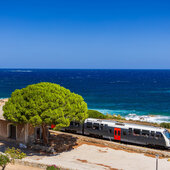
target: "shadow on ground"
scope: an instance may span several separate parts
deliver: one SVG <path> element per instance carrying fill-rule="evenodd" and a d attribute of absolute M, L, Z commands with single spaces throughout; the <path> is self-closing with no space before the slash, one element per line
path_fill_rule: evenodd
<path fill-rule="evenodd" d="M 35 143 L 33 145 L 38 146 L 37 149 L 30 149 L 33 147 L 31 147 L 32 145 L 29 145 L 29 147 L 25 149 L 23 148 L 19 148 L 19 143 L 17 143 L 14 141 L 8 141 L 1 139 L 0 140 L 0 152 L 5 152 L 5 151 L 8 147 L 11 148 L 13 147 L 18 148 L 23 152 L 27 154 L 27 156 L 31 156 L 35 155 L 40 156 L 45 156 L 56 155 L 62 152 L 69 151 L 71 151 L 77 144 L 77 137 L 73 137 L 72 135 L 62 134 L 54 134 L 52 133 L 49 138 L 49 142 L 47 147 L 46 145 L 46 148 L 53 148 L 55 152 L 51 153 L 44 152 L 43 148 L 45 147 L 42 141 Z"/>
<path fill-rule="evenodd" d="M 57 134 L 51 134 L 49 141 L 50 146 L 52 146 L 54 148 L 55 152 L 60 153 L 65 151 L 69 151 L 73 149 L 75 145 L 76 146 L 77 144 L 77 139 L 79 138 L 75 137 L 74 137 L 70 135 L 65 134 L 61 134 L 55 135 Z"/>

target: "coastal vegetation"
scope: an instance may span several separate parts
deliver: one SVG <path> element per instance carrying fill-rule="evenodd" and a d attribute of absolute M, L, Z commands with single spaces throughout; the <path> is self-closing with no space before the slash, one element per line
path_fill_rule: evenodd
<path fill-rule="evenodd" d="M 2 168 L 2 170 L 4 170 L 8 163 L 9 164 L 10 163 L 10 159 L 7 155 L 1 154 L 0 155 L 0 165 Z"/>
<path fill-rule="evenodd" d="M 170 129 L 170 123 L 162 122 L 164 123 L 160 123 L 160 126 L 164 128 Z"/>
<path fill-rule="evenodd" d="M 12 160 L 18 159 L 22 159 L 27 156 L 26 155 L 26 154 L 19 149 L 15 149 L 13 146 L 12 148 L 8 148 L 5 150 L 5 154 L 9 156 Z"/>
<path fill-rule="evenodd" d="M 98 111 L 94 110 L 88 110 L 88 113 L 87 111 L 88 115 L 89 118 L 106 119 L 112 119 L 121 120 L 125 120 L 125 118 L 121 117 L 123 116 L 112 114 L 114 115 L 112 115 L 108 113 L 105 115 L 102 113 Z"/>
<path fill-rule="evenodd" d="M 105 119 L 107 118 L 106 115 L 105 115 L 98 111 L 94 110 L 88 110 L 87 114 L 88 112 L 88 117 L 91 118 Z"/>
<path fill-rule="evenodd" d="M 55 165 L 50 165 L 52 166 L 47 166 L 46 170 L 60 170 L 62 168 L 59 168 Z"/>
<path fill-rule="evenodd" d="M 20 150 L 21 149 L 16 149 L 13 147 L 14 148 L 9 149 L 11 148 L 8 148 L 5 150 L 5 154 L 0 154 L 0 165 L 2 168 L 2 170 L 6 170 L 5 169 L 7 165 L 7 164 L 12 163 L 14 163 L 14 160 L 17 159 L 21 159 L 25 157 L 27 155 Z"/>
<path fill-rule="evenodd" d="M 70 92 L 70 90 L 53 83 L 42 82 L 37 84 L 30 85 L 25 88 L 18 90 L 18 89 L 14 91 L 9 99 L 5 104 L 3 108 L 4 112 L 4 117 L 9 121 L 15 123 L 26 124 L 28 123 L 34 126 L 42 126 L 44 144 L 47 144 L 48 142 L 47 132 L 48 130 L 47 126 L 54 124 L 57 128 L 66 127 L 70 125 L 70 121 L 78 121 L 82 122 L 86 118 L 88 117 L 87 110 L 87 105 L 84 100 L 80 95 Z"/>

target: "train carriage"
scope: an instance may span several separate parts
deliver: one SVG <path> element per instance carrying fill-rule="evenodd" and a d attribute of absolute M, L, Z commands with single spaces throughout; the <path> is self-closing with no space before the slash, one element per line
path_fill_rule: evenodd
<path fill-rule="evenodd" d="M 85 120 L 83 124 L 79 124 L 75 122 L 74 123 L 72 122 L 69 127 L 63 129 L 64 131 L 68 131 L 76 133 L 83 134 L 88 136 L 92 136 L 102 138 L 106 138 L 106 139 L 119 141 L 137 144 L 144 145 L 159 146 L 167 148 L 170 148 L 170 134 L 166 129 L 158 127 L 148 126 L 136 124 L 124 123 L 119 122 L 110 120 L 105 120 L 90 118 L 89 118 Z"/>

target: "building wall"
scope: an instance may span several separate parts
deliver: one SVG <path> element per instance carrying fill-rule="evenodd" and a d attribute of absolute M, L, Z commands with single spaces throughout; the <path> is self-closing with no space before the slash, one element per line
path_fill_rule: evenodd
<path fill-rule="evenodd" d="M 16 128 L 17 128 L 16 132 L 17 130 L 16 136 L 16 140 L 19 142 L 25 142 L 23 143 L 27 142 L 26 139 L 26 135 L 25 137 L 26 133 L 26 126 L 24 125 L 19 124 L 19 126 L 18 124 Z"/>
<path fill-rule="evenodd" d="M 28 125 L 28 142 L 33 142 L 35 138 L 35 127 L 34 127 L 30 125 Z"/>
<path fill-rule="evenodd" d="M 28 124 L 18 124 L 16 127 L 16 140 L 17 142 L 26 143 L 33 141 L 35 136 L 34 133 L 34 129 L 36 129 L 32 126 Z M 10 139 L 8 138 L 10 133 L 9 131 L 10 131 L 9 125 L 11 124 L 11 123 L 5 120 L 0 120 L 0 137 L 3 137 L 1 138 L 9 140 L 13 140 L 15 139 Z"/>
<path fill-rule="evenodd" d="M 4 120 L 0 120 L 0 136 L 5 138 L 9 137 L 7 135 L 7 124 L 10 123 Z"/>

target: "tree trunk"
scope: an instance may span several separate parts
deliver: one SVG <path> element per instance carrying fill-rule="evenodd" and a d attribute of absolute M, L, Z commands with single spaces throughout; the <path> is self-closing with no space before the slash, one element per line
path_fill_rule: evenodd
<path fill-rule="evenodd" d="M 3 167 L 2 165 L 2 170 L 5 170 L 6 165 L 4 165 Z"/>
<path fill-rule="evenodd" d="M 48 138 L 47 133 L 48 129 L 47 131 L 47 126 L 43 124 L 42 127 L 42 132 L 44 144 L 47 145 L 48 143 Z"/>

